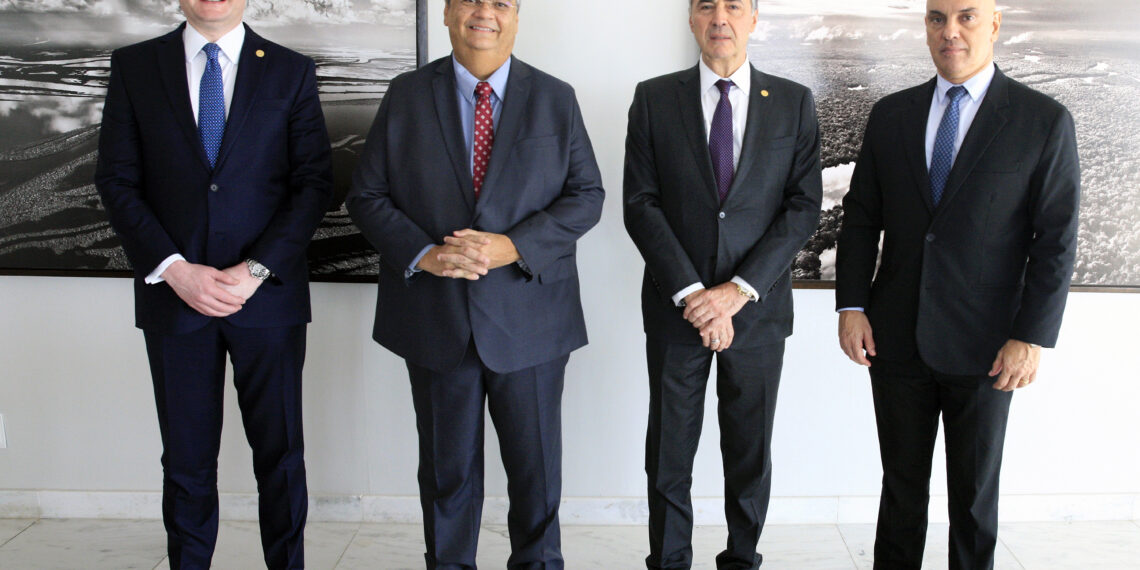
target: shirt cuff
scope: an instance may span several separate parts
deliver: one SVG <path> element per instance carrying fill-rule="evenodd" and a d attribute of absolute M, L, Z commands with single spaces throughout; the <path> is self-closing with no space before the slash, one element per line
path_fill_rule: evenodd
<path fill-rule="evenodd" d="M 412 277 L 415 274 L 423 270 L 417 268 L 418 264 L 422 259 L 435 244 L 429 244 L 422 249 L 419 254 L 415 257 L 407 268 L 404 275 L 405 279 Z"/>
<path fill-rule="evenodd" d="M 864 308 L 862 307 L 845 307 L 837 310 L 837 312 L 852 311 L 864 312 Z"/>
<path fill-rule="evenodd" d="M 161 262 L 144 280 L 146 284 L 151 285 L 164 282 L 164 280 L 161 276 L 172 264 L 178 261 L 185 261 L 185 258 L 180 254 L 175 254 L 171 255 Z"/>
<path fill-rule="evenodd" d="M 690 294 L 704 288 L 703 283 L 697 282 L 683 289 L 671 297 L 676 307 L 684 307 L 684 299 Z"/>
<path fill-rule="evenodd" d="M 749 301 L 755 302 L 759 302 L 759 296 L 755 289 L 746 281 L 739 276 L 734 276 L 731 280 L 732 283 L 736 284 L 740 287 L 747 293 L 749 293 Z"/>

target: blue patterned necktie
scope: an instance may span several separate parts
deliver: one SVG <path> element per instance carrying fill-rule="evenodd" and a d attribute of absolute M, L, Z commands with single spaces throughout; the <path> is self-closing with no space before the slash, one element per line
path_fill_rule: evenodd
<path fill-rule="evenodd" d="M 199 94 L 199 106 L 198 127 L 201 140 L 209 161 L 211 168 L 215 167 L 217 159 L 225 125 L 225 99 L 221 68 L 218 60 L 219 46 L 214 43 L 208 43 L 203 48 L 208 58 L 205 70 L 201 78 Z"/>
<path fill-rule="evenodd" d="M 938 207 L 952 166 L 959 125 L 959 101 L 966 92 L 965 88 L 961 86 L 955 86 L 948 90 L 947 95 L 949 102 L 941 120 L 935 139 L 929 173 L 933 204 Z"/>
<path fill-rule="evenodd" d="M 709 139 L 709 150 L 713 165 L 720 202 L 724 202 L 734 178 L 734 161 L 732 107 L 728 97 L 729 90 L 733 85 L 733 81 L 721 79 L 715 84 L 720 91 L 720 99 L 715 109 L 711 123 Z"/>

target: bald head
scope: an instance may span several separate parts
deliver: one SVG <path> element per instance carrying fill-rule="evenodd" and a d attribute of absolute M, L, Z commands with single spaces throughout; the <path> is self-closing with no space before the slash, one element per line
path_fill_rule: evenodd
<path fill-rule="evenodd" d="M 994 45 L 998 38 L 1002 16 L 996 9 L 996 0 L 927 0 L 927 10 L 925 15 L 927 43 L 939 74 L 952 83 L 959 84 L 969 79 L 988 66 L 993 60 Z"/>

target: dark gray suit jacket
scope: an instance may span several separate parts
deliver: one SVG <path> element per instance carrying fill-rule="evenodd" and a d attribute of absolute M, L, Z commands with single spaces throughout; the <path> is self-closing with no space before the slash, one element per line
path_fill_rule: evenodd
<path fill-rule="evenodd" d="M 1056 101 L 1009 78 L 998 70 L 958 153 L 938 208 L 933 207 L 925 156 L 925 131 L 936 80 L 885 97 L 873 107 L 844 209 L 837 261 L 837 307 L 866 307 L 880 360 L 905 361 L 920 357 L 928 366 L 946 374 L 985 375 L 1002 344 L 1011 338 L 1052 348 L 1056 343 L 1076 252 L 1080 176 L 1073 120 L 1068 111 Z M 881 233 L 883 237 L 882 265 L 875 271 Z"/>
<path fill-rule="evenodd" d="M 484 363 L 494 371 L 508 372 L 547 362 L 587 344 L 576 266 L 576 241 L 600 219 L 604 193 L 600 175 L 572 87 L 513 58 L 488 170 L 479 199 L 475 200 L 471 172 L 460 123 L 452 58 L 448 56 L 396 78 L 389 87 L 370 132 L 346 204 L 356 224 L 381 255 L 374 340 L 414 364 L 440 372 L 457 367 L 472 338 Z M 406 278 L 405 271 L 426 244 L 442 244 L 443 237 L 466 227 L 510 236 L 530 273 L 513 264 L 492 271 L 476 281 L 440 278 L 422 271 Z"/>
<path fill-rule="evenodd" d="M 812 92 L 802 85 L 752 69 L 748 117 L 741 155 L 734 180 L 723 205 L 719 202 L 701 106 L 699 68 L 695 67 L 638 84 L 629 114 L 624 183 L 624 224 L 646 262 L 642 293 L 643 324 L 648 335 L 669 342 L 700 344 L 699 332 L 685 319 L 670 297 L 696 281 L 710 287 L 740 276 L 759 292 L 760 302 L 747 304 L 733 319 L 736 348 L 780 341 L 791 334 L 793 317 L 790 267 L 796 255 L 818 226 L 821 201 L 820 140 Z"/>

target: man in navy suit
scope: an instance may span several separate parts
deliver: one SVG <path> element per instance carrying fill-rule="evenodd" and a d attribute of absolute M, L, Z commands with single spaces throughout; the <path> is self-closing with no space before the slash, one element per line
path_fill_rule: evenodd
<path fill-rule="evenodd" d="M 307 499 L 301 409 L 301 384 L 306 324 L 310 319 L 306 248 L 331 196 L 330 147 L 317 91 L 313 61 L 261 38 L 241 23 L 245 0 L 180 0 L 188 24 L 164 36 L 114 51 L 104 112 L 95 182 L 112 224 L 135 271 L 136 325 L 143 329 L 152 373 L 163 449 L 163 509 L 171 568 L 209 568 L 218 529 L 217 460 L 221 434 L 225 360 L 228 352 L 258 486 L 263 550 L 268 568 L 302 568 Z"/>
<path fill-rule="evenodd" d="M 561 487 L 561 398 L 567 354 L 587 343 L 576 268 L 576 241 L 599 220 L 604 195 L 599 172 L 572 87 L 511 56 L 518 23 L 518 0 L 448 0 L 443 11 L 454 53 L 394 79 L 379 109 L 346 202 L 353 219 L 381 255 L 374 339 L 407 361 L 419 436 L 419 479 L 429 568 L 474 568 L 483 493 L 483 408 L 489 404 L 508 480 L 511 568 L 562 568 L 558 515 Z"/>
<path fill-rule="evenodd" d="M 755 569 L 763 558 L 755 551 L 765 522 L 771 487 L 771 439 L 786 337 L 792 333 L 793 311 L 791 265 L 797 253 L 817 227 L 821 201 L 820 142 L 813 98 L 807 87 L 760 72 L 749 63 L 746 44 L 759 16 L 755 0 L 690 0 L 689 23 L 702 54 L 697 66 L 638 84 L 629 114 L 624 177 L 625 225 L 646 262 L 641 297 L 646 343 L 650 396 L 645 462 L 649 500 L 649 569 L 692 567 L 692 469 L 701 429 L 706 384 L 715 354 L 728 542 L 715 561 L 719 569 Z"/>
<path fill-rule="evenodd" d="M 998 527 L 999 472 L 1012 391 L 1034 383 L 1042 348 L 1056 345 L 1076 253 L 1080 175 L 1073 118 L 1062 104 L 1004 75 L 992 62 L 1002 20 L 993 0 L 927 0 L 925 17 L 928 46 L 938 74 L 931 81 L 884 97 L 872 109 L 844 208 L 844 218 L 838 241 L 836 297 L 841 348 L 852 361 L 869 367 L 884 475 L 874 555 L 876 569 L 920 569 L 926 535 L 932 457 L 940 416 L 944 427 L 949 511 L 949 568 L 967 570 L 993 569 Z"/>

